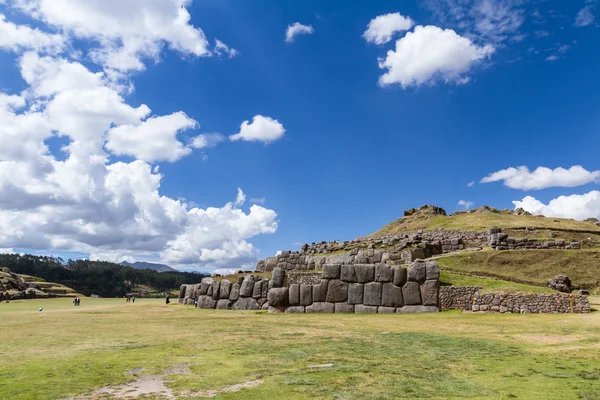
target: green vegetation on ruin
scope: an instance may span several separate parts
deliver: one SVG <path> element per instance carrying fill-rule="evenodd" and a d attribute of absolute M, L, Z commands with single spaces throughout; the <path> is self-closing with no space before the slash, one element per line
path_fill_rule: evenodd
<path fill-rule="evenodd" d="M 442 270 L 440 277 L 440 282 L 442 286 L 448 286 L 452 285 L 457 286 L 478 286 L 482 287 L 482 291 L 489 292 L 513 292 L 538 293 L 556 293 L 556 291 L 546 287 L 523 284 L 499 279 L 487 278 L 470 275 L 462 273 L 449 272 Z"/>
<path fill-rule="evenodd" d="M 442 269 L 450 272 L 455 271 L 474 275 L 495 277 L 509 281 L 545 286 L 547 281 L 557 275 L 567 275 L 576 287 L 582 287 L 592 289 L 599 286 L 600 276 L 600 252 L 587 250 L 547 250 L 490 251 L 466 252 L 447 256 L 436 259 Z"/>
<path fill-rule="evenodd" d="M 58 399 L 76 396 L 94 400 L 93 391 L 103 386 L 122 384 L 177 368 L 164 377 L 166 386 L 180 399 L 199 399 L 193 393 L 206 395 L 206 390 L 216 390 L 259 379 L 261 384 L 240 391 L 218 394 L 218 399 L 259 399 L 270 398 L 303 399 L 463 398 L 474 399 L 594 399 L 600 397 L 600 313 L 581 315 L 482 315 L 454 312 L 419 315 L 268 314 L 252 312 L 201 310 L 151 299 L 127 303 L 122 299 L 84 299 L 80 308 L 73 307 L 69 299 L 23 300 L 0 305 L 3 337 L 0 343 L 0 399 Z M 310 368 L 306 366 L 331 363 L 332 367 Z M 144 398 L 161 399 L 157 395 Z"/>

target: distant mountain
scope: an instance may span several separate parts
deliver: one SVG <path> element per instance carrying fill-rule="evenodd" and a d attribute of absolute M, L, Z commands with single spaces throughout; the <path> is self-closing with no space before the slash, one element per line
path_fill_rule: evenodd
<path fill-rule="evenodd" d="M 134 268 L 135 269 L 148 269 L 157 271 L 162 272 L 176 272 L 178 271 L 167 265 L 155 263 L 143 262 L 137 262 L 131 263 L 124 261 L 120 263 L 122 265 Z"/>

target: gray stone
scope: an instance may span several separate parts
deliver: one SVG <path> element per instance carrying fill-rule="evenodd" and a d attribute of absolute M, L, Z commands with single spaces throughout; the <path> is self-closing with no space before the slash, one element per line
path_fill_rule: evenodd
<path fill-rule="evenodd" d="M 272 284 L 274 288 L 279 288 L 284 286 L 285 277 L 285 273 L 284 269 L 280 267 L 277 267 L 273 269 L 272 276 Z"/>
<path fill-rule="evenodd" d="M 261 307 L 260 309 L 263 310 L 268 310 L 269 308 L 269 303 L 267 302 L 265 302 Z"/>
<path fill-rule="evenodd" d="M 307 312 L 305 313 L 334 313 L 335 309 L 334 303 L 322 302 L 315 302 L 311 305 L 306 307 L 305 311 Z"/>
<path fill-rule="evenodd" d="M 214 300 L 218 300 L 219 298 L 219 291 L 221 282 L 217 280 L 214 280 L 212 286 L 212 296 Z"/>
<path fill-rule="evenodd" d="M 392 307 L 394 308 L 401 307 L 404 305 L 402 293 L 402 288 L 394 285 L 393 283 L 384 283 L 382 291 L 381 305 L 385 307 Z"/>
<path fill-rule="evenodd" d="M 279 308 L 271 306 L 269 306 L 268 309 L 268 313 L 283 313 L 284 311 L 284 309 L 283 308 Z"/>
<path fill-rule="evenodd" d="M 305 306 L 311 305 L 313 301 L 312 298 L 313 289 L 312 285 L 305 284 L 301 284 L 300 287 L 300 305 Z"/>
<path fill-rule="evenodd" d="M 207 295 L 208 289 L 208 288 L 212 286 L 213 280 L 213 278 L 207 277 L 208 278 L 204 278 L 201 280 L 200 289 L 199 295 Z"/>
<path fill-rule="evenodd" d="M 240 297 L 252 297 L 254 285 L 254 281 L 253 276 L 249 275 L 245 276 L 239 292 Z"/>
<path fill-rule="evenodd" d="M 422 304 L 426 306 L 438 306 L 439 280 L 428 280 L 421 286 Z"/>
<path fill-rule="evenodd" d="M 375 281 L 380 282 L 392 282 L 393 278 L 393 270 L 391 267 L 384 263 L 380 263 L 376 265 L 375 270 Z"/>
<path fill-rule="evenodd" d="M 342 265 L 341 268 L 341 275 L 340 279 L 343 281 L 351 283 L 357 282 L 357 279 L 354 265 Z"/>
<path fill-rule="evenodd" d="M 293 307 L 289 307 L 283 312 L 288 313 L 305 313 L 305 307 L 303 306 L 291 306 Z"/>
<path fill-rule="evenodd" d="M 382 284 L 378 282 L 371 282 L 366 284 L 365 283 L 363 304 L 370 306 L 377 306 L 381 305 L 382 288 Z"/>
<path fill-rule="evenodd" d="M 418 305 L 422 304 L 421 301 L 421 296 L 420 285 L 416 282 L 412 282 L 408 281 L 402 289 L 404 302 L 407 305 Z"/>
<path fill-rule="evenodd" d="M 266 298 L 268 294 L 269 288 L 269 281 L 268 279 L 264 279 L 262 282 L 262 293 L 261 297 Z"/>
<path fill-rule="evenodd" d="M 434 261 L 426 261 L 426 280 L 439 280 L 440 273 L 440 269 L 438 263 Z"/>
<path fill-rule="evenodd" d="M 374 266 L 372 265 L 360 264 L 356 264 L 355 267 L 355 271 L 358 283 L 363 283 L 372 282 L 374 279 Z"/>
<path fill-rule="evenodd" d="M 378 307 L 378 313 L 394 313 L 396 312 L 396 308 L 394 307 L 389 307 L 382 306 Z"/>
<path fill-rule="evenodd" d="M 560 292 L 569 293 L 572 291 L 570 279 L 566 276 L 564 275 L 558 275 L 547 282 L 547 287 L 551 288 Z"/>
<path fill-rule="evenodd" d="M 289 304 L 292 306 L 299 306 L 300 304 L 300 285 L 298 284 L 291 284 L 289 287 Z"/>
<path fill-rule="evenodd" d="M 269 291 L 268 296 L 268 301 L 271 307 L 287 307 L 288 305 L 289 292 L 288 288 L 274 288 Z"/>
<path fill-rule="evenodd" d="M 234 301 L 234 302 L 238 300 L 240 291 L 240 285 L 236 283 L 236 284 L 233 285 L 230 292 L 229 300 Z"/>
<path fill-rule="evenodd" d="M 222 299 L 229 299 L 230 295 L 231 287 L 231 282 L 228 280 L 223 280 L 221 283 L 219 293 L 219 298 Z"/>
<path fill-rule="evenodd" d="M 262 297 L 262 287 L 263 281 L 256 281 L 254 284 L 252 296 L 253 298 L 257 299 Z"/>
<path fill-rule="evenodd" d="M 355 313 L 377 313 L 378 307 L 374 306 L 367 306 L 360 304 L 354 306 Z"/>
<path fill-rule="evenodd" d="M 407 277 L 409 282 L 414 282 L 423 283 L 426 279 L 426 263 L 422 260 L 416 260 L 409 266 L 408 271 Z"/>
<path fill-rule="evenodd" d="M 322 274 L 323 279 L 339 279 L 340 277 L 340 265 L 336 264 L 326 264 L 323 269 L 323 276 Z"/>
<path fill-rule="evenodd" d="M 220 299 L 222 300 L 218 300 L 216 305 L 216 309 L 223 310 L 229 309 L 231 306 L 231 301 L 227 299 Z"/>
<path fill-rule="evenodd" d="M 205 295 L 199 297 L 197 305 L 197 308 L 208 309 L 213 309 L 215 308 L 217 303 L 211 296 Z"/>
<path fill-rule="evenodd" d="M 351 305 L 347 303 L 335 303 L 335 313 L 354 313 L 354 305 Z"/>
<path fill-rule="evenodd" d="M 401 267 L 394 267 L 394 276 L 393 281 L 394 285 L 402 287 L 407 281 L 407 271 L 405 268 Z"/>
<path fill-rule="evenodd" d="M 241 297 L 233 304 L 232 309 L 237 310 L 258 310 L 259 308 L 258 302 L 254 299 L 250 297 Z"/>
<path fill-rule="evenodd" d="M 338 279 L 331 279 L 329 283 L 326 296 L 326 301 L 332 303 L 337 303 L 346 302 L 348 298 L 348 283 L 342 281 Z"/>
<path fill-rule="evenodd" d="M 435 312 L 439 312 L 439 311 L 438 307 L 433 306 L 413 305 L 406 305 L 406 306 L 399 308 L 396 309 L 396 313 L 416 313 Z"/>
<path fill-rule="evenodd" d="M 238 276 L 237 280 L 237 284 L 241 286 L 243 282 L 244 278 L 244 276 Z"/>
<path fill-rule="evenodd" d="M 213 286 L 211 283 L 210 287 L 209 285 L 207 291 L 206 296 L 212 297 L 213 295 Z"/>
<path fill-rule="evenodd" d="M 364 284 L 356 283 L 355 283 L 350 283 L 348 289 L 348 303 L 351 304 L 363 304 Z"/>
<path fill-rule="evenodd" d="M 312 298 L 313 302 L 325 302 L 326 300 L 327 290 L 329 281 L 323 279 L 320 284 L 314 285 L 313 286 L 313 293 Z"/>

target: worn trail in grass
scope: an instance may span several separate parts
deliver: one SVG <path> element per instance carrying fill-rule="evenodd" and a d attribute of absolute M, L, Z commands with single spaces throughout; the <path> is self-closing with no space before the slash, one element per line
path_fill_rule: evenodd
<path fill-rule="evenodd" d="M 165 306 L 162 301 L 141 299 L 128 305 L 121 300 L 84 299 L 82 308 L 73 308 L 68 299 L 0 303 L 0 317 L 3 329 L 0 344 L 0 399 L 57 399 L 78 396 L 85 398 L 111 398 L 106 394 L 93 394 L 98 388 L 135 381 L 144 376 L 164 376 L 164 383 L 177 398 L 201 398 L 211 393 L 222 399 L 297 398 L 345 399 L 418 398 L 469 398 L 482 399 L 529 398 L 592 399 L 600 397 L 600 313 L 585 315 L 476 315 L 453 312 L 423 315 L 276 315 L 248 312 L 199 310 L 177 305 Z M 330 367 L 306 368 L 318 364 L 334 364 Z M 253 385 L 240 389 L 237 385 L 253 381 Z M 152 394 L 144 398 L 163 398 Z M 185 373 L 176 371 L 185 365 Z M 220 393 L 225 388 L 236 389 Z"/>

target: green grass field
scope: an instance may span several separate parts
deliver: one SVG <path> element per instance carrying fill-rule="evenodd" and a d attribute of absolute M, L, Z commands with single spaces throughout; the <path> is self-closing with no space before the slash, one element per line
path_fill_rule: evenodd
<path fill-rule="evenodd" d="M 160 300 L 139 299 L 133 304 L 120 299 L 82 299 L 82 307 L 74 308 L 69 299 L 23 300 L 0 304 L 1 337 L 0 344 L 0 399 L 109 399 L 115 393 L 134 395 L 140 391 L 132 386 L 94 391 L 102 387 L 136 382 L 147 390 L 144 399 L 196 399 L 214 395 L 222 399 L 263 399 L 267 398 L 308 399 L 466 398 L 473 399 L 600 399 L 600 312 L 582 315 L 478 315 L 455 312 L 421 315 L 351 315 L 335 314 L 277 315 L 255 312 L 199 310 L 174 304 L 167 306 Z M 168 390 L 166 397 L 152 392 L 156 386 Z M 334 364 L 321 368 L 307 368 L 322 364 Z M 236 385 L 245 383 L 249 387 L 241 390 Z"/>

